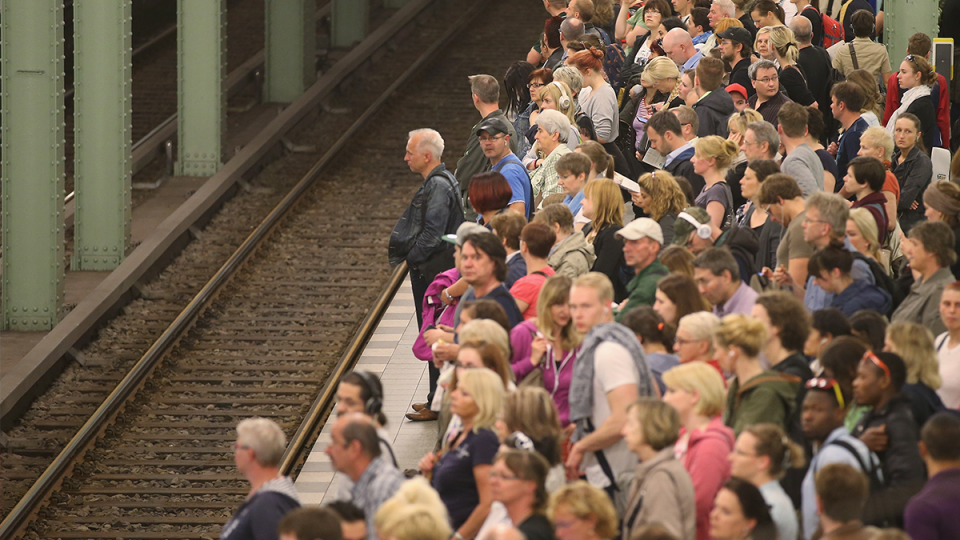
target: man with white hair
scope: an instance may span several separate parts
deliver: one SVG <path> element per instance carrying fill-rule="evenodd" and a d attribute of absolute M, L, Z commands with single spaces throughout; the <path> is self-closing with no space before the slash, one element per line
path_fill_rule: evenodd
<path fill-rule="evenodd" d="M 690 33 L 681 28 L 674 28 L 667 33 L 663 40 L 663 47 L 665 54 L 681 68 L 681 72 L 696 68 L 703 54 L 695 48 Z"/>
<path fill-rule="evenodd" d="M 708 13 L 708 19 L 714 31 L 719 20 L 723 18 L 731 18 L 736 19 L 736 6 L 732 0 L 713 0 Z M 720 39 L 715 32 L 704 45 L 701 51 L 706 54 L 718 45 Z"/>
<path fill-rule="evenodd" d="M 299 497 L 292 480 L 280 474 L 279 468 L 286 445 L 286 438 L 281 428 L 271 420 L 257 417 L 243 420 L 237 426 L 237 437 L 234 447 L 234 460 L 237 468 L 251 485 L 250 493 L 234 515 L 228 520 L 221 530 L 220 537 L 225 540 L 278 540 L 277 528 L 282 518 L 290 511 L 300 507 Z"/>
<path fill-rule="evenodd" d="M 546 157 L 529 162 L 532 167 L 530 178 L 534 199 L 543 199 L 552 194 L 564 192 L 558 183 L 559 177 L 555 166 L 560 157 L 571 152 L 567 142 L 570 132 L 570 122 L 566 115 L 556 110 L 547 109 L 541 112 L 535 122 L 537 129 L 535 137 L 539 150 Z"/>

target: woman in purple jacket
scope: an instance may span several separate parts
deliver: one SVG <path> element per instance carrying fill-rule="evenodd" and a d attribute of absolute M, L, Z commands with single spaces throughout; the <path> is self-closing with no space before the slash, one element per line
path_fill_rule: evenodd
<path fill-rule="evenodd" d="M 560 414 L 561 422 L 565 428 L 569 423 L 569 391 L 573 370 L 574 359 L 579 349 L 582 337 L 575 331 L 569 311 L 569 293 L 572 282 L 570 277 L 555 274 L 545 281 L 538 298 L 537 309 L 537 318 L 526 321 L 514 327 L 510 335 L 513 352 L 511 362 L 517 381 L 521 381 L 536 369 L 542 370 L 544 387 L 551 396 Z"/>

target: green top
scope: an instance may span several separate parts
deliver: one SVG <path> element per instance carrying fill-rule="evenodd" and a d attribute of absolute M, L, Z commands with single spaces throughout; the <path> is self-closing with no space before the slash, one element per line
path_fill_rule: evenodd
<path fill-rule="evenodd" d="M 637 273 L 627 286 L 629 292 L 629 296 L 626 303 L 623 307 L 616 315 L 616 321 L 619 322 L 625 314 L 634 308 L 643 305 L 653 305 L 655 300 L 655 295 L 657 284 L 661 278 L 667 275 L 670 271 L 658 260 L 654 260 L 652 263 Z"/>
<path fill-rule="evenodd" d="M 802 383 L 798 376 L 771 371 L 766 371 L 741 384 L 736 377 L 731 379 L 728 390 L 726 408 L 724 414 L 724 423 L 733 429 L 737 436 L 746 426 L 767 421 L 779 425 L 789 432 L 791 420 L 797 407 L 796 399 Z"/>
<path fill-rule="evenodd" d="M 854 428 L 858 425 L 863 415 L 873 407 L 868 406 L 859 406 L 855 405 L 850 407 L 849 407 L 844 420 L 844 424 L 847 430 L 852 433 Z"/>

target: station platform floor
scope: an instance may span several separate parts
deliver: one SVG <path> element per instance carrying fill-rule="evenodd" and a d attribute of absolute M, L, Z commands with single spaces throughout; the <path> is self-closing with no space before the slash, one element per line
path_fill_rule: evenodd
<path fill-rule="evenodd" d="M 384 389 L 384 411 L 389 421 L 385 427 L 401 470 L 416 468 L 419 461 L 426 453 L 433 450 L 437 437 L 437 421 L 412 422 L 404 417 L 413 403 L 424 401 L 429 389 L 427 363 L 416 358 L 410 349 L 419 333 L 410 283 L 408 278 L 400 288 L 361 356 L 355 369 L 370 371 L 380 376 Z M 325 504 L 335 500 L 339 475 L 323 450 L 330 442 L 332 422 L 327 422 L 296 481 L 296 486 L 303 505 Z"/>

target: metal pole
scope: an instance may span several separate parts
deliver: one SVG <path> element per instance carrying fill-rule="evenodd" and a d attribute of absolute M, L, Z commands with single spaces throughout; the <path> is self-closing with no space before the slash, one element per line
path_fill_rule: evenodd
<path fill-rule="evenodd" d="M 132 0 L 100 0 L 93 2 L 75 2 L 74 7 L 75 37 L 75 182 L 76 186 L 75 251 L 72 263 L 73 270 L 113 270 L 123 261 L 131 232 L 132 124 Z"/>
<path fill-rule="evenodd" d="M 369 10 L 369 0 L 332 0 L 331 37 L 331 43 L 333 47 L 349 47 L 364 39 L 368 32 Z"/>
<path fill-rule="evenodd" d="M 311 0 L 266 0 L 265 33 L 265 65 L 264 102 L 291 102 L 298 98 L 316 79 L 316 37 L 315 2 Z"/>
<path fill-rule="evenodd" d="M 918 32 L 924 33 L 933 38 L 938 35 L 939 4 L 938 0 L 888 0 L 883 3 L 884 19 L 883 40 L 887 50 L 893 72 L 897 72 L 901 63 L 906 55 L 909 37 Z"/>
<path fill-rule="evenodd" d="M 3 330 L 47 330 L 55 326 L 62 314 L 65 272 L 64 257 L 64 148 L 63 11 L 61 0 L 3 0 L 0 4 L 0 19 L 2 23 L 2 51 L 0 55 L 0 79 L 3 93 L 2 136 L 3 286 L 2 290 Z"/>
<path fill-rule="evenodd" d="M 226 0 L 178 0 L 178 150 L 177 173 L 184 176 L 210 176 L 218 171 L 222 163 L 222 148 L 226 114 Z"/>

